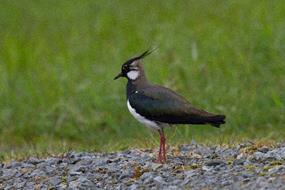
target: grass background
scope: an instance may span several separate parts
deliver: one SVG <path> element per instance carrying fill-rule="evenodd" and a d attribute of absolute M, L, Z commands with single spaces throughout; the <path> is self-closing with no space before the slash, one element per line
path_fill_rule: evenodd
<path fill-rule="evenodd" d="M 100 151 L 124 149 L 133 146 L 138 147 L 155 146 L 158 139 L 157 134 L 150 134 L 149 130 L 134 120 L 128 112 L 125 99 L 125 90 L 126 80 L 113 81 L 113 77 L 120 71 L 121 64 L 131 57 L 139 54 L 151 46 L 160 49 L 144 60 L 148 78 L 155 83 L 167 86 L 175 90 L 187 98 L 195 105 L 213 112 L 223 113 L 227 115 L 227 124 L 220 129 L 204 126 L 184 126 L 166 130 L 171 144 L 194 141 L 205 143 L 232 143 L 250 139 L 255 140 L 265 139 L 278 141 L 284 140 L 285 108 L 284 110 L 285 94 L 285 1 L 265 1 L 256 0 L 224 1 L 220 0 L 180 1 L 169 0 L 163 1 L 137 1 L 47 0 L 2 0 L 0 8 L 0 149 L 2 156 L 23 153 L 59 152 L 67 150 L 93 150 Z"/>

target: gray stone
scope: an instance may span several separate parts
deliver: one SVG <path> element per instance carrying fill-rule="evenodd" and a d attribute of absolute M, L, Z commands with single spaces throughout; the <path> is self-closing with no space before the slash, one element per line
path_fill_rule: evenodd
<path fill-rule="evenodd" d="M 81 173 L 83 172 L 72 171 L 68 174 L 70 174 L 70 176 L 75 176 L 83 174 Z"/>
<path fill-rule="evenodd" d="M 57 185 L 55 189 L 63 190 L 67 189 L 67 183 L 61 183 Z"/>
<path fill-rule="evenodd" d="M 54 187 L 57 186 L 62 182 L 61 177 L 62 176 L 54 176 L 48 179 L 48 184 Z"/>
<path fill-rule="evenodd" d="M 43 170 L 39 169 L 36 169 L 32 171 L 33 172 L 29 174 L 30 177 L 41 176 L 46 176 L 46 174 Z"/>
<path fill-rule="evenodd" d="M 196 175 L 196 172 L 192 170 L 188 171 L 186 171 L 184 172 L 185 178 L 190 178 L 195 175 Z"/>
<path fill-rule="evenodd" d="M 155 163 L 151 163 L 151 166 L 150 166 L 152 170 L 156 171 L 158 169 L 164 166 L 161 164 Z"/>
<path fill-rule="evenodd" d="M 35 186 L 34 182 L 29 181 L 29 182 L 26 183 L 23 189 L 26 190 L 34 189 L 35 187 Z"/>
<path fill-rule="evenodd" d="M 243 165 L 245 161 L 244 159 L 237 159 L 233 161 L 233 165 Z"/>
<path fill-rule="evenodd" d="M 153 180 L 155 183 L 155 184 L 159 186 L 164 184 L 165 183 L 162 177 L 160 176 L 155 177 Z"/>
<path fill-rule="evenodd" d="M 9 164 L 0 164 L 0 189 L 9 189 L 13 188 L 22 189 L 46 189 L 50 188 L 59 189 L 145 189 L 237 189 L 281 189 L 285 186 L 285 182 L 284 178 L 285 174 L 285 144 L 273 148 L 263 149 L 259 149 L 252 153 L 245 153 L 239 146 L 230 148 L 211 146 L 208 147 L 197 144 L 179 146 L 179 156 L 173 155 L 172 151 L 168 151 L 168 160 L 166 164 L 158 164 L 153 162 L 156 153 L 151 150 L 132 150 L 115 153 L 77 153 L 73 152 L 65 154 L 63 157 L 51 157 L 44 159 L 30 158 L 25 161 L 18 162 L 14 161 Z M 238 158 L 232 162 L 233 158 Z"/>
<path fill-rule="evenodd" d="M 72 165 L 70 168 L 70 173 L 76 172 L 74 173 L 78 172 L 83 173 L 89 169 L 84 165 L 76 164 L 77 165 Z"/>
<path fill-rule="evenodd" d="M 80 176 L 79 181 L 78 189 L 82 189 L 83 190 L 88 189 L 92 189 L 94 187 L 94 183 L 85 177 L 81 177 Z"/>
<path fill-rule="evenodd" d="M 242 177 L 244 178 L 248 178 L 253 177 L 253 174 L 247 173 L 242 173 Z"/>
<path fill-rule="evenodd" d="M 274 173 L 278 173 L 279 170 L 280 172 L 283 168 L 283 171 L 285 169 L 285 165 L 283 166 L 276 166 L 268 170 L 268 171 L 270 174 Z M 285 180 L 285 179 L 284 178 L 284 180 Z"/>
<path fill-rule="evenodd" d="M 263 148 L 259 148 L 258 151 L 263 153 L 267 153 L 269 150 L 269 148 L 265 147 L 261 147 Z"/>
<path fill-rule="evenodd" d="M 50 176 L 54 175 L 57 171 L 56 172 L 56 167 L 52 167 L 48 165 L 44 168 L 45 173 Z"/>
<path fill-rule="evenodd" d="M 221 160 L 210 160 L 212 161 L 208 161 L 204 164 L 207 166 L 215 166 L 213 167 L 220 165 L 225 165 L 227 164 L 223 161 Z"/>
<path fill-rule="evenodd" d="M 43 162 L 44 161 L 37 158 L 33 157 L 32 157 L 28 159 L 27 162 L 27 163 L 31 164 L 36 165 L 39 163 Z"/>
<path fill-rule="evenodd" d="M 207 166 L 202 166 L 202 170 L 206 171 L 210 171 L 213 170 L 213 167 Z"/>
<path fill-rule="evenodd" d="M 72 181 L 68 183 L 68 189 L 71 189 L 69 190 L 74 189 L 78 189 L 79 183 L 79 181 L 77 180 L 73 181 Z"/>
<path fill-rule="evenodd" d="M 123 180 L 123 179 L 131 177 L 130 174 L 124 173 L 123 173 L 120 175 L 119 176 L 118 180 Z"/>
<path fill-rule="evenodd" d="M 2 170 L 2 174 L 1 178 L 6 179 L 7 180 L 12 178 L 16 175 L 17 171 L 18 170 L 14 169 L 10 168 L 12 169 L 6 169 Z"/>
<path fill-rule="evenodd" d="M 24 181 L 20 182 L 14 183 L 15 184 L 15 188 L 18 189 L 22 189 L 24 186 L 26 182 Z"/>
<path fill-rule="evenodd" d="M 154 176 L 154 173 L 152 172 L 147 172 L 143 173 L 140 177 L 141 180 L 145 180 L 151 178 L 155 177 Z"/>
<path fill-rule="evenodd" d="M 131 190 L 135 190 L 139 187 L 138 186 L 137 184 L 133 184 L 127 189 Z"/>

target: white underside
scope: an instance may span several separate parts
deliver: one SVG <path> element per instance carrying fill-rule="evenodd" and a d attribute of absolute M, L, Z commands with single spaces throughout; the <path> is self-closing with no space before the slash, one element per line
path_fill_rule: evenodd
<path fill-rule="evenodd" d="M 127 102 L 127 106 L 130 112 L 133 116 L 136 119 L 141 123 L 150 128 L 155 129 L 159 129 L 161 128 L 157 125 L 158 124 L 154 122 L 149 120 L 137 113 L 135 109 L 131 107 L 130 102 L 129 104 L 129 99 Z"/>

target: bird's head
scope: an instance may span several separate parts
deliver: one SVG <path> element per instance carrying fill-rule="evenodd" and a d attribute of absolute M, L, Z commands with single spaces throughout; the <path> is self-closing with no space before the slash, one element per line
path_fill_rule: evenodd
<path fill-rule="evenodd" d="M 140 62 L 142 59 L 153 52 L 153 50 L 148 50 L 146 51 L 140 55 L 136 57 L 132 58 L 125 62 L 122 66 L 121 71 L 114 79 L 115 80 L 121 77 L 125 77 L 128 79 L 133 81 L 139 78 L 143 73 L 143 68 Z"/>

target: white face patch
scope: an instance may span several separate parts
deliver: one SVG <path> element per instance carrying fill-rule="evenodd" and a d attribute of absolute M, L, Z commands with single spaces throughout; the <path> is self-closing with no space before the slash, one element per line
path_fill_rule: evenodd
<path fill-rule="evenodd" d="M 132 70 L 127 73 L 128 78 L 132 80 L 136 80 L 139 76 L 139 71 L 135 70 Z"/>

